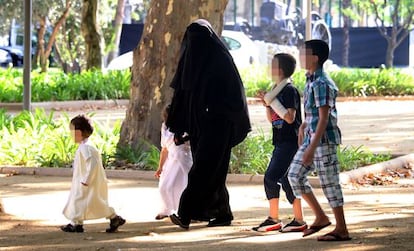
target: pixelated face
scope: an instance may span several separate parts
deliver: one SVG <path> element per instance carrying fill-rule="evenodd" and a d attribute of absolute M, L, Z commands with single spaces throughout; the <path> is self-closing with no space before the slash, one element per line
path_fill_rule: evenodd
<path fill-rule="evenodd" d="M 74 126 L 71 123 L 70 128 L 70 132 L 71 136 L 75 143 L 79 143 L 82 142 L 83 138 L 82 133 L 80 130 L 76 130 Z"/>
<path fill-rule="evenodd" d="M 279 60 L 276 58 L 275 57 L 272 61 L 271 70 L 272 80 L 275 82 L 279 82 L 283 77 L 283 73 L 279 66 Z"/>
<path fill-rule="evenodd" d="M 300 61 L 301 67 L 311 71 L 314 71 L 317 67 L 318 62 L 318 58 L 317 56 L 312 54 L 312 50 L 310 49 L 305 48 L 305 46 L 304 46 L 300 48 Z"/>

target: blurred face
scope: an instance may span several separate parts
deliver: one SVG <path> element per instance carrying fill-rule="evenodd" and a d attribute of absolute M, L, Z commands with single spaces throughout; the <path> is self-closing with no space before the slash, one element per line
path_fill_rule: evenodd
<path fill-rule="evenodd" d="M 304 45 L 300 50 L 300 62 L 302 67 L 306 69 L 310 72 L 312 73 L 317 69 L 318 65 L 318 58 L 316 55 L 312 55 L 312 50 L 310 49 L 306 49 Z"/>
<path fill-rule="evenodd" d="M 70 128 L 70 132 L 71 136 L 75 143 L 78 143 L 82 142 L 83 138 L 82 133 L 80 130 L 75 130 L 75 128 L 71 123 Z"/>
<path fill-rule="evenodd" d="M 272 79 L 275 83 L 279 83 L 282 79 L 283 77 L 283 73 L 279 66 L 279 62 L 278 59 L 273 59 L 272 62 L 271 71 Z"/>

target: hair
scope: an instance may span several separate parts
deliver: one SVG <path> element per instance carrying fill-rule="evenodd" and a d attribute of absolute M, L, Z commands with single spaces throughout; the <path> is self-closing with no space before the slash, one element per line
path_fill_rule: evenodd
<path fill-rule="evenodd" d="M 305 42 L 305 48 L 308 49 L 312 50 L 312 55 L 314 55 L 318 56 L 318 63 L 321 67 L 323 65 L 328 58 L 329 56 L 329 47 L 327 43 L 325 41 L 317 39 L 312 39 L 314 40 L 309 40 Z"/>
<path fill-rule="evenodd" d="M 85 138 L 87 138 L 92 134 L 94 129 L 89 118 L 88 118 L 84 115 L 79 115 L 71 119 L 70 123 L 74 128 L 75 130 L 79 130 L 82 132 L 82 136 Z"/>
<path fill-rule="evenodd" d="M 296 68 L 296 60 L 292 55 L 285 53 L 279 53 L 274 55 L 273 60 L 278 60 L 278 65 L 279 67 L 283 72 L 284 77 L 287 78 L 293 75 L 294 72 Z"/>
<path fill-rule="evenodd" d="M 169 115 L 171 105 L 169 104 L 167 104 L 164 108 L 162 112 L 161 117 L 164 123 L 165 121 L 166 123 L 166 121 L 168 117 L 168 113 Z"/>

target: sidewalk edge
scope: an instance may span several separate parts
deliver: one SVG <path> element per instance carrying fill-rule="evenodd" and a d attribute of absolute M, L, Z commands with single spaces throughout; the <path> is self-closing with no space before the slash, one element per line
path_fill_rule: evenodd
<path fill-rule="evenodd" d="M 373 173 L 380 173 L 389 170 L 395 170 L 399 168 L 403 168 L 414 164 L 414 154 L 409 154 L 391 160 L 360 168 L 350 171 L 340 173 L 340 180 L 342 184 L 346 184 L 354 182 L 361 178 L 365 175 Z M 72 168 L 57 168 L 35 167 L 16 167 L 0 166 L 0 174 L 36 175 L 43 176 L 52 176 L 71 177 L 72 173 Z M 154 179 L 154 171 L 130 170 L 105 170 L 108 178 L 117 179 L 137 179 L 150 180 Z M 257 184 L 263 184 L 264 175 L 238 174 L 228 174 L 227 179 L 227 183 L 241 183 L 254 185 Z M 312 186 L 316 188 L 320 186 L 318 177 L 309 177 L 309 180 Z"/>

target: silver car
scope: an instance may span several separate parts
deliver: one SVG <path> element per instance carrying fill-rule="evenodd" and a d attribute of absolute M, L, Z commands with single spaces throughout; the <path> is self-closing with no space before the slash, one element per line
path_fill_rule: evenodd
<path fill-rule="evenodd" d="M 5 50 L 1 49 L 0 50 L 0 67 L 12 67 L 13 65 L 12 58 L 9 52 Z"/>

